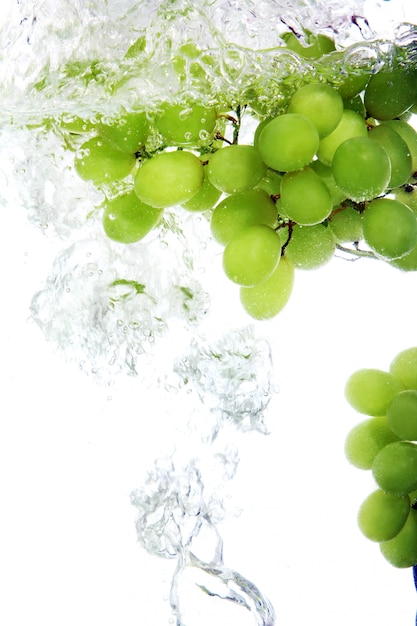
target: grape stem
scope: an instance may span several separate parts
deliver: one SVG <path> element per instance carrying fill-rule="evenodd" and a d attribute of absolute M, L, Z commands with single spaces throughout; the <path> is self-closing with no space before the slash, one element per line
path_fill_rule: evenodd
<path fill-rule="evenodd" d="M 378 260 L 378 258 L 372 251 L 362 250 L 358 247 L 358 242 L 353 242 L 354 248 L 348 248 L 340 244 L 336 244 L 336 248 L 341 251 L 348 254 L 352 255 L 358 258 L 362 257 L 374 259 Z"/>

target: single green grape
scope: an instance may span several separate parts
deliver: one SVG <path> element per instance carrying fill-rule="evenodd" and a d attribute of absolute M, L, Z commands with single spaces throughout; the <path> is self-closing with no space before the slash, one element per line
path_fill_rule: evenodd
<path fill-rule="evenodd" d="M 400 496 L 393 495 L 378 489 L 369 495 L 362 504 L 358 513 L 358 524 L 361 531 L 369 540 L 380 542 L 387 541 L 395 537 L 403 527 L 407 519 L 410 509 L 410 500 L 408 495 Z"/>
<path fill-rule="evenodd" d="M 272 228 L 276 227 L 277 219 L 277 211 L 274 203 L 265 191 L 261 189 L 251 189 L 251 190 L 229 195 L 220 202 L 215 208 L 211 217 L 211 231 L 215 239 L 223 245 L 227 244 L 241 229 L 251 225 L 264 224 Z"/>
<path fill-rule="evenodd" d="M 309 118 L 295 113 L 287 113 L 274 118 L 265 125 L 259 136 L 258 148 L 262 158 L 269 167 L 280 172 L 286 172 L 300 169 L 309 164 L 312 160 L 319 146 L 319 136 L 316 128 Z"/>
<path fill-rule="evenodd" d="M 165 103 L 160 111 L 155 117 L 154 122 L 155 126 L 162 136 L 164 140 L 168 145 L 186 146 L 197 146 L 205 143 L 212 138 L 217 119 L 217 113 L 215 107 L 207 108 L 202 105 L 191 102 L 192 103 L 174 104 Z"/>
<path fill-rule="evenodd" d="M 182 204 L 182 207 L 187 210 L 193 212 L 203 212 L 212 209 L 221 197 L 221 191 L 212 185 L 206 173 L 206 167 L 203 168 L 204 176 L 203 182 L 197 193 L 189 200 Z"/>
<path fill-rule="evenodd" d="M 382 448 L 388 444 L 398 440 L 398 438 L 389 427 L 385 416 L 377 416 L 365 420 L 359 423 L 352 428 L 348 434 L 345 443 L 345 454 L 349 462 L 356 467 L 360 469 L 367 470 L 371 469 L 374 460 L 377 454 Z"/>
<path fill-rule="evenodd" d="M 281 194 L 281 189 L 282 175 L 274 170 L 268 168 L 265 175 L 259 182 L 256 186 L 256 189 L 261 189 L 265 191 L 268 195 L 273 196 L 277 196 Z"/>
<path fill-rule="evenodd" d="M 357 210 L 350 206 L 346 206 L 340 210 L 333 213 L 329 219 L 329 225 L 337 242 L 342 244 L 349 242 L 359 242 L 363 237 L 363 225 L 362 214 Z"/>
<path fill-rule="evenodd" d="M 253 188 L 264 176 L 267 169 L 258 151 L 254 146 L 246 145 L 230 145 L 216 151 L 211 157 L 207 165 L 207 175 L 209 180 L 215 187 L 223 192 L 231 194 L 245 191 Z"/>
<path fill-rule="evenodd" d="M 74 165 L 78 174 L 82 179 L 87 181 L 91 180 L 97 185 L 123 179 L 131 173 L 135 165 L 136 161 L 135 155 L 124 153 L 117 149 L 111 144 L 101 137 L 92 137 L 81 145 L 75 155 Z"/>
<path fill-rule="evenodd" d="M 364 102 L 369 116 L 373 117 L 379 120 L 391 120 L 399 116 L 408 110 L 417 101 L 417 75 L 415 71 L 400 67 L 387 70 L 383 69 L 372 75 L 365 90 Z"/>
<path fill-rule="evenodd" d="M 397 535 L 393 539 L 381 543 L 380 548 L 381 552 L 388 562 L 394 566 L 400 568 L 406 568 L 411 567 L 417 564 L 417 520 L 416 511 L 410 509 L 407 519 L 403 527 Z"/>
<path fill-rule="evenodd" d="M 144 238 L 158 223 L 161 217 L 163 210 L 152 207 L 145 204 L 138 198 L 134 191 L 104 201 L 103 225 L 106 235 L 111 239 L 115 241 L 128 244 L 136 242 Z"/>
<path fill-rule="evenodd" d="M 149 124 L 146 113 L 142 112 L 127 112 L 112 119 L 106 120 L 104 117 L 100 122 L 99 129 L 103 137 L 116 148 L 122 152 L 131 153 L 136 153 L 145 143 L 149 134 Z"/>
<path fill-rule="evenodd" d="M 300 225 L 311 226 L 320 223 L 330 215 L 333 207 L 333 201 L 327 186 L 320 176 L 311 168 L 307 167 L 301 170 L 292 172 L 287 172 L 283 177 L 281 184 L 281 201 L 285 214 L 293 221 Z"/>
<path fill-rule="evenodd" d="M 398 441 L 387 444 L 379 451 L 374 460 L 372 466 L 373 477 L 380 488 L 385 492 L 401 496 L 406 495 L 417 488 L 417 445 L 407 441 Z"/>
<path fill-rule="evenodd" d="M 284 255 L 279 262 L 276 268 L 268 278 L 253 287 L 240 287 L 240 300 L 246 312 L 253 318 L 259 320 L 267 320 L 276 316 L 286 305 L 291 295 L 294 282 L 294 264 Z"/>
<path fill-rule="evenodd" d="M 391 164 L 391 175 L 388 187 L 391 189 L 398 187 L 406 183 L 412 174 L 412 163 L 411 154 L 407 145 L 403 139 L 392 127 L 385 125 L 380 125 L 372 128 L 368 133 L 368 137 L 381 145 L 386 151 L 389 157 Z"/>
<path fill-rule="evenodd" d="M 137 171 L 134 183 L 135 192 L 144 203 L 157 208 L 165 208 L 186 202 L 196 195 L 203 183 L 204 176 L 203 167 L 199 159 L 192 153 L 185 150 L 175 150 L 177 151 L 162 152 L 145 161 Z"/>
<path fill-rule="evenodd" d="M 334 40 L 327 36 L 322 34 L 314 35 L 309 31 L 305 31 L 307 41 L 307 45 L 303 45 L 293 31 L 283 33 L 281 37 L 289 49 L 295 52 L 301 57 L 307 59 L 316 59 L 335 50 L 335 45 Z"/>
<path fill-rule="evenodd" d="M 346 383 L 345 392 L 346 399 L 353 408 L 359 412 L 371 416 L 382 416 L 386 415 L 387 407 L 397 393 L 403 390 L 403 385 L 390 373 L 377 369 L 368 368 L 358 370 L 351 375 Z"/>
<path fill-rule="evenodd" d="M 281 256 L 281 245 L 279 237 L 274 230 L 265 225 L 253 225 L 240 230 L 226 245 L 223 256 L 223 268 L 228 278 L 239 285 L 250 286 L 256 285 L 269 277 L 277 267 Z"/>
<path fill-rule="evenodd" d="M 390 427 L 397 436 L 404 440 L 417 441 L 417 390 L 409 389 L 401 392 L 394 397 L 387 410 L 387 420 Z"/>
<path fill-rule="evenodd" d="M 335 241 L 331 229 L 322 224 L 307 226 L 293 225 L 291 232 L 291 237 L 288 244 L 285 249 L 285 254 L 292 262 L 296 269 L 308 270 L 315 269 L 324 265 L 333 258 L 335 250 Z M 281 236 L 285 237 L 289 227 L 281 229 Z"/>
<path fill-rule="evenodd" d="M 366 117 L 366 111 L 363 100 L 360 95 L 356 95 L 356 96 L 350 99 L 344 100 L 344 109 L 348 109 L 353 111 L 360 115 L 364 120 Z"/>
<path fill-rule="evenodd" d="M 411 251 L 417 243 L 417 219 L 414 213 L 405 205 L 393 199 L 385 198 L 381 198 L 373 201 L 368 205 L 363 215 L 363 231 L 364 239 L 369 246 L 378 254 L 387 259 L 392 259 L 399 258 Z"/>
<path fill-rule="evenodd" d="M 335 152 L 340 145 L 347 140 L 353 137 L 362 137 L 366 138 L 368 133 L 366 123 L 363 117 L 354 111 L 346 108 L 343 112 L 341 120 L 335 130 L 326 137 L 323 138 L 320 142 L 317 154 L 319 160 L 325 164 L 331 166 Z"/>
<path fill-rule="evenodd" d="M 327 136 L 337 127 L 341 120 L 344 108 L 342 96 L 333 88 L 323 83 L 311 83 L 302 86 L 295 92 L 290 101 L 287 111 L 289 113 L 294 113 L 303 115 L 309 119 L 313 123 L 317 130 L 320 138 Z"/>
<path fill-rule="evenodd" d="M 391 176 L 391 164 L 386 150 L 376 142 L 366 137 L 354 137 L 343 142 L 337 149 L 333 157 L 332 166 L 333 173 L 336 183 L 347 195 L 351 199 L 357 202 L 373 199 L 381 194 L 387 189 Z"/>
<path fill-rule="evenodd" d="M 392 376 L 396 379 L 403 385 L 405 389 L 412 389 L 417 390 L 417 347 L 411 347 L 398 353 L 391 363 L 389 370 Z"/>
<path fill-rule="evenodd" d="M 411 155 L 412 163 L 412 171 L 413 173 L 417 171 L 417 131 L 411 125 L 404 121 L 395 119 L 396 120 L 390 120 L 382 123 L 381 126 L 387 126 L 391 128 L 399 134 L 406 143 L 409 149 Z"/>

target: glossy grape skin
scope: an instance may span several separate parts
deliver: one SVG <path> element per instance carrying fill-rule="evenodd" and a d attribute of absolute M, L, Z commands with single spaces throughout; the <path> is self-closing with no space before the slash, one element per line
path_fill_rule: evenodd
<path fill-rule="evenodd" d="M 267 279 L 256 285 L 251 287 L 241 287 L 240 292 L 240 300 L 245 311 L 253 318 L 259 320 L 267 320 L 276 316 L 286 305 L 291 296 L 294 280 L 294 265 L 286 256 L 282 257 L 273 273 Z"/>
<path fill-rule="evenodd" d="M 400 568 L 406 568 L 414 566 L 417 562 L 417 513 L 411 508 L 408 517 L 403 527 L 397 535 L 392 539 L 388 541 L 380 543 L 380 548 L 381 552 L 388 562 L 394 566 Z"/>
<path fill-rule="evenodd" d="M 387 198 L 381 198 L 375 200 L 368 205 L 363 216 L 363 230 L 364 238 L 368 245 L 378 254 L 388 259 L 392 259 L 399 258 L 411 251 L 417 243 L 417 219 L 414 213 L 405 205 L 395 200 Z"/>
<path fill-rule="evenodd" d="M 368 131 L 364 118 L 354 111 L 349 109 L 344 109 L 340 122 L 334 131 L 320 141 L 317 155 L 320 161 L 327 165 L 332 165 L 334 155 L 338 147 L 345 141 L 354 137 L 362 137 L 367 138 Z"/>
<path fill-rule="evenodd" d="M 258 151 L 254 146 L 246 145 L 230 145 L 216 151 L 211 157 L 207 165 L 207 175 L 209 180 L 215 187 L 223 192 L 230 194 L 245 191 L 253 188 L 264 176 L 266 172 L 266 165 L 264 164 Z"/>
<path fill-rule="evenodd" d="M 335 239 L 338 243 L 359 242 L 363 237 L 363 223 L 362 214 L 357 210 L 348 206 L 333 214 L 329 220 L 329 225 L 334 235 Z"/>
<path fill-rule="evenodd" d="M 293 113 L 286 113 L 275 118 L 265 125 L 259 136 L 258 148 L 262 158 L 269 167 L 280 172 L 294 171 L 302 168 L 310 163 L 317 151 L 319 144 L 319 137 L 318 132 L 313 123 L 305 116 Z"/>
<path fill-rule="evenodd" d="M 133 191 L 110 200 L 104 201 L 103 225 L 106 235 L 113 240 L 122 243 L 130 244 L 138 241 L 144 238 L 158 223 L 162 214 L 162 209 L 157 209 L 144 204 L 139 199 Z"/>
<path fill-rule="evenodd" d="M 162 136 L 165 142 L 169 145 L 189 146 L 203 144 L 211 137 L 215 127 L 217 119 L 217 113 L 215 108 L 207 108 L 199 104 L 193 103 L 175 104 L 164 104 L 160 113 L 156 115 L 154 122 L 155 126 Z"/>
<path fill-rule="evenodd" d="M 265 191 L 258 189 L 252 189 L 247 191 L 236 194 L 232 194 L 222 200 L 215 208 L 211 217 L 211 231 L 216 241 L 225 246 L 241 229 L 251 225 L 264 224 L 272 228 L 276 226 L 277 218 L 277 211 L 274 203 Z"/>
<path fill-rule="evenodd" d="M 264 225 L 253 225 L 240 230 L 228 243 L 223 253 L 223 268 L 228 278 L 239 285 L 248 286 L 256 285 L 269 277 L 278 265 L 281 255 L 281 244 L 279 238 L 273 229 Z"/>
<path fill-rule="evenodd" d="M 417 444 L 406 441 L 397 441 L 386 445 L 380 450 L 373 461 L 372 468 L 373 477 L 380 488 L 385 492 L 401 496 L 406 495 L 417 488 Z"/>
<path fill-rule="evenodd" d="M 404 68 L 398 67 L 391 70 L 384 69 L 372 75 L 368 83 L 365 91 L 364 102 L 369 116 L 381 120 L 391 120 L 399 116 L 409 109 L 414 104 L 417 99 L 417 76 L 414 71 L 410 71 Z"/>
<path fill-rule="evenodd" d="M 362 533 L 370 540 L 380 542 L 389 540 L 396 536 L 403 527 L 407 519 L 410 509 L 410 500 L 408 495 L 402 496 L 395 496 L 378 489 L 369 495 L 362 504 L 358 513 L 358 524 Z"/>
<path fill-rule="evenodd" d="M 390 365 L 390 373 L 403 385 L 405 389 L 412 389 L 417 390 L 417 347 L 412 347 L 404 350 L 397 354 Z"/>
<path fill-rule="evenodd" d="M 412 163 L 411 154 L 406 143 L 398 133 L 392 128 L 386 125 L 380 125 L 371 129 L 368 134 L 369 138 L 379 143 L 386 151 L 389 157 L 391 164 L 391 175 L 388 187 L 392 189 L 400 186 L 407 182 L 412 173 Z"/>
<path fill-rule="evenodd" d="M 285 214 L 299 225 L 310 226 L 320 223 L 330 215 L 333 205 L 333 201 L 327 186 L 320 176 L 311 168 L 307 167 L 301 170 L 293 172 L 287 172 L 284 176 L 281 183 L 281 201 Z"/>
<path fill-rule="evenodd" d="M 387 372 L 377 369 L 368 368 L 358 370 L 351 375 L 346 383 L 345 392 L 346 399 L 353 408 L 359 412 L 371 416 L 385 416 L 389 404 L 397 393 L 403 390 L 403 385 L 394 376 Z"/>
<path fill-rule="evenodd" d="M 357 202 L 373 199 L 384 192 L 387 188 L 391 175 L 391 164 L 387 152 L 376 142 L 371 140 L 367 137 L 354 137 L 343 142 L 337 149 L 334 155 L 332 163 L 333 174 L 337 185 L 346 193 L 347 197 Z"/>
<path fill-rule="evenodd" d="M 387 410 L 387 421 L 390 427 L 397 436 L 402 439 L 412 441 L 417 441 L 417 390 L 408 389 L 401 392 L 394 397 Z"/>
<path fill-rule="evenodd" d="M 82 144 L 76 153 L 74 162 L 75 168 L 79 176 L 86 181 L 91 180 L 97 185 L 123 179 L 131 173 L 135 165 L 136 161 L 134 154 L 127 154 L 120 151 L 115 148 L 101 137 L 93 137 Z"/>
<path fill-rule="evenodd" d="M 101 120 L 99 125 L 99 129 L 103 137 L 116 148 L 122 152 L 131 153 L 136 153 L 145 143 L 149 134 L 149 123 L 145 112 L 129 112 L 107 121 Z"/>
<path fill-rule="evenodd" d="M 343 113 L 343 99 L 337 91 L 328 85 L 321 83 L 310 83 L 301 87 L 295 92 L 290 101 L 287 111 L 289 113 L 294 113 L 303 115 L 309 119 L 317 129 L 320 139 L 330 134 L 339 124 Z"/>
<path fill-rule="evenodd" d="M 285 249 L 285 253 L 297 269 L 306 270 L 315 269 L 324 265 L 333 258 L 335 250 L 335 242 L 331 229 L 322 224 L 310 226 L 303 226 L 297 225 L 293 226 L 289 243 Z M 287 229 L 280 229 L 286 232 Z"/>
<path fill-rule="evenodd" d="M 188 201 L 198 192 L 203 182 L 204 176 L 203 167 L 200 161 L 193 153 L 183 150 L 159 153 L 144 162 L 137 171 L 134 184 L 135 192 L 144 203 L 157 208 L 164 208 Z"/>
<path fill-rule="evenodd" d="M 370 418 L 359 423 L 352 428 L 348 434 L 345 443 L 345 454 L 349 462 L 356 467 L 360 469 L 367 470 L 371 469 L 374 460 L 378 452 L 387 444 L 398 440 L 398 438 L 389 427 L 385 416 L 379 416 Z"/>

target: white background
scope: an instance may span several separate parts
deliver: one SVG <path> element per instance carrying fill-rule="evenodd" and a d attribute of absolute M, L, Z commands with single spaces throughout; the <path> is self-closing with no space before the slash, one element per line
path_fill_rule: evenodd
<path fill-rule="evenodd" d="M 139 486 L 155 458 L 169 450 L 178 423 L 184 424 L 183 408 L 174 401 L 168 406 L 155 390 L 146 390 L 133 380 L 121 381 L 110 389 L 97 387 L 94 382 L 63 361 L 28 320 L 31 295 L 41 287 L 59 246 L 26 224 L 24 212 L 11 206 L 3 208 L 0 235 L 1 301 L 0 544 L 0 623 L 10 626 L 33 624 L 48 626 L 136 625 L 157 626 L 168 623 L 170 613 L 167 598 L 172 564 L 148 556 L 136 543 L 133 509 L 129 502 L 129 491 Z M 374 487 L 370 475 L 347 465 L 342 449 L 348 430 L 361 418 L 346 403 L 342 394 L 346 378 L 358 367 L 386 368 L 399 351 L 416 344 L 417 276 L 402 274 L 379 262 L 364 260 L 353 262 L 336 259 L 322 270 L 297 274 L 292 300 L 275 321 L 255 326 L 257 335 L 268 337 L 273 347 L 274 375 L 281 389 L 270 405 L 269 419 L 271 435 L 249 434 L 237 436 L 241 459 L 238 472 L 230 487 L 233 502 L 244 510 L 239 517 L 232 517 L 220 527 L 225 543 L 225 562 L 253 581 L 274 604 L 280 626 L 298 626 L 309 623 L 325 626 L 412 626 L 417 603 L 410 570 L 397 570 L 386 563 L 376 546 L 361 536 L 355 524 L 358 505 Z M 213 301 L 213 322 L 226 329 L 251 322 L 236 306 L 237 294 L 222 275 L 219 258 L 213 261 L 219 290 Z M 389 10 L 404 3 L 374 3 L 377 11 Z"/>

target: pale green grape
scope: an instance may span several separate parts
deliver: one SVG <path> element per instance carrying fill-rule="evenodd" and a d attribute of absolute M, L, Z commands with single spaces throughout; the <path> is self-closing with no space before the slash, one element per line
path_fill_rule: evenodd
<path fill-rule="evenodd" d="M 362 214 L 357 210 L 347 205 L 345 208 L 333 213 L 329 219 L 329 224 L 335 238 L 338 243 L 359 242 L 363 237 L 363 231 Z"/>
<path fill-rule="evenodd" d="M 371 200 L 384 192 L 387 188 L 391 175 L 391 165 L 387 152 L 376 141 L 372 141 L 367 137 L 354 137 L 343 142 L 337 149 L 334 155 L 332 165 L 333 174 L 337 185 L 346 193 L 349 198 L 357 202 Z"/>
<path fill-rule="evenodd" d="M 99 125 L 99 129 L 104 138 L 116 148 L 122 152 L 133 153 L 137 152 L 145 143 L 149 134 L 149 125 L 146 113 L 142 112 L 129 112 L 104 122 L 103 118 Z"/>
<path fill-rule="evenodd" d="M 328 85 L 321 83 L 310 83 L 301 87 L 295 92 L 290 101 L 287 111 L 289 113 L 294 113 L 303 115 L 311 120 L 318 132 L 320 138 L 327 136 L 338 126 L 342 117 L 343 109 L 343 100 L 340 94 L 334 89 Z"/>
<path fill-rule="evenodd" d="M 417 390 L 417 347 L 412 347 L 402 351 L 398 354 L 396 356 L 391 363 L 390 368 L 390 373 L 403 385 L 405 389 L 412 389 Z"/>
<path fill-rule="evenodd" d="M 366 138 L 368 133 L 365 119 L 355 112 L 349 109 L 344 109 L 340 122 L 334 131 L 320 141 L 317 155 L 320 161 L 327 165 L 331 166 L 335 152 L 340 145 L 345 141 L 353 137 L 362 137 Z"/>
<path fill-rule="evenodd" d="M 79 176 L 84 180 L 90 180 L 97 184 L 109 183 L 113 181 L 123 179 L 131 173 L 135 165 L 136 160 L 134 154 L 123 153 L 101 137 L 93 137 L 82 144 L 76 153 L 74 162 L 75 168 Z"/>
<path fill-rule="evenodd" d="M 407 441 L 398 441 L 387 444 L 379 451 L 374 460 L 372 466 L 373 477 L 378 485 L 383 491 L 396 495 L 406 495 L 417 488 L 417 445 Z"/>
<path fill-rule="evenodd" d="M 335 250 L 335 241 L 331 229 L 321 224 L 311 226 L 302 226 L 296 225 L 292 227 L 291 236 L 290 240 L 285 250 L 285 254 L 292 262 L 297 269 L 309 270 L 318 268 L 330 261 L 333 258 Z M 283 235 L 289 228 L 281 229 Z"/>
<path fill-rule="evenodd" d="M 281 254 L 281 244 L 278 236 L 273 229 L 265 225 L 253 225 L 240 230 L 229 242 L 225 248 L 223 256 L 223 268 L 228 278 L 239 285 L 250 286 L 256 285 L 269 277 L 273 272 L 279 263 Z"/>
<path fill-rule="evenodd" d="M 258 189 L 254 189 L 236 194 L 232 194 L 221 201 L 215 208 L 212 214 L 211 221 L 211 231 L 215 239 L 221 244 L 226 245 L 241 229 L 251 225 L 264 224 L 272 228 L 276 227 L 277 217 L 277 211 L 274 203 L 265 191 Z"/>
<path fill-rule="evenodd" d="M 401 392 L 394 397 L 387 410 L 387 420 L 390 427 L 396 435 L 402 439 L 413 441 L 417 441 L 417 390 L 408 389 Z"/>
<path fill-rule="evenodd" d="M 417 519 L 416 512 L 411 508 L 408 517 L 403 527 L 397 535 L 393 539 L 381 543 L 380 548 L 381 552 L 388 562 L 394 566 L 400 568 L 406 568 L 411 567 L 417 564 Z"/>
<path fill-rule="evenodd" d="M 302 170 L 291 172 L 287 172 L 283 177 L 281 184 L 281 201 L 285 214 L 293 221 L 301 225 L 312 225 L 319 224 L 330 215 L 333 206 L 333 202 L 327 186 L 320 176 L 311 168 L 307 167 Z"/>
<path fill-rule="evenodd" d="M 367 470 L 371 469 L 374 460 L 377 454 L 382 448 L 388 444 L 398 440 L 398 438 L 389 427 L 385 416 L 378 416 L 367 419 L 361 422 L 352 428 L 348 434 L 345 443 L 345 453 L 348 460 L 351 464 L 360 469 Z"/>
<path fill-rule="evenodd" d="M 361 369 L 353 373 L 348 380 L 345 389 L 345 396 L 350 405 L 356 410 L 361 413 L 372 416 L 382 416 L 386 414 L 387 407 L 397 393 L 403 390 L 403 385 L 391 374 L 382 370 L 369 368 L 370 369 Z"/>
<path fill-rule="evenodd" d="M 189 200 L 182 204 L 183 208 L 192 212 L 202 212 L 213 208 L 220 198 L 222 192 L 212 185 L 207 176 L 206 171 L 206 167 L 203 168 L 204 176 L 203 182 L 198 192 Z"/>
<path fill-rule="evenodd" d="M 252 189 L 264 176 L 266 172 L 266 167 L 258 151 L 254 146 L 246 145 L 230 145 L 216 151 L 211 157 L 207 166 L 207 175 L 211 183 L 220 190 L 226 193 L 236 193 Z"/>
<path fill-rule="evenodd" d="M 408 147 L 411 154 L 412 162 L 412 172 L 417 172 L 417 132 L 411 125 L 406 122 L 402 120 L 390 120 L 385 122 L 380 125 L 390 127 L 398 133 L 406 143 Z"/>
<path fill-rule="evenodd" d="M 294 281 L 294 265 L 286 256 L 282 257 L 273 273 L 267 279 L 256 285 L 251 287 L 241 287 L 240 292 L 240 299 L 244 309 L 253 318 L 259 320 L 266 320 L 275 317 L 286 305 L 291 295 Z"/>
<path fill-rule="evenodd" d="M 333 40 L 327 36 L 322 34 L 314 35 L 310 31 L 305 31 L 307 45 L 303 45 L 293 32 L 284 32 L 281 36 L 288 48 L 296 53 L 303 58 L 308 59 L 316 59 L 335 50 L 335 44 Z"/>
<path fill-rule="evenodd" d="M 358 514 L 358 524 L 361 531 L 369 540 L 380 542 L 387 541 L 396 536 L 403 527 L 407 519 L 410 509 L 410 500 L 408 495 L 402 496 L 396 496 L 385 492 L 381 490 L 376 490 L 367 497 L 360 507 Z"/>
<path fill-rule="evenodd" d="M 267 192 L 271 196 L 276 196 L 280 195 L 281 189 L 282 175 L 279 173 L 269 168 L 268 168 L 265 175 L 259 182 L 256 186 L 256 189 L 262 189 Z"/>
<path fill-rule="evenodd" d="M 133 191 L 104 202 L 103 225 L 106 235 L 110 238 L 118 242 L 129 244 L 140 240 L 148 234 L 158 223 L 162 214 L 162 209 L 157 209 L 143 203 Z"/>
<path fill-rule="evenodd" d="M 203 182 L 204 176 L 203 167 L 199 159 L 193 153 L 183 150 L 159 153 L 144 162 L 138 170 L 135 178 L 134 189 L 139 198 L 146 204 L 159 208 L 163 208 L 183 203 L 191 199 L 199 190 Z"/>
<path fill-rule="evenodd" d="M 161 112 L 156 115 L 154 121 L 155 126 L 160 133 L 167 144 L 172 145 L 186 146 L 203 144 L 207 142 L 211 137 L 217 121 L 217 113 L 215 108 L 207 108 L 202 105 L 194 103 L 174 104 L 167 103 L 163 105 Z"/>
<path fill-rule="evenodd" d="M 302 168 L 310 163 L 317 151 L 319 144 L 319 137 L 318 132 L 313 123 L 305 116 L 293 113 L 286 113 L 275 118 L 265 125 L 259 136 L 258 148 L 264 162 L 272 169 L 283 172 L 297 170 Z"/>
<path fill-rule="evenodd" d="M 368 205 L 363 216 L 363 233 L 366 243 L 378 254 L 388 259 L 392 259 L 399 258 L 411 251 L 417 243 L 417 219 L 414 213 L 405 205 L 393 199 L 383 198 L 375 200 Z"/>
<path fill-rule="evenodd" d="M 372 75 L 365 90 L 364 102 L 369 116 L 373 117 L 379 120 L 391 120 L 399 116 L 409 109 L 414 104 L 417 99 L 417 76 L 415 72 L 401 67 L 388 70 L 384 69 Z"/>
<path fill-rule="evenodd" d="M 390 127 L 386 125 L 380 125 L 371 129 L 368 135 L 369 138 L 379 143 L 386 151 L 389 157 L 391 164 L 391 177 L 388 186 L 390 189 L 398 187 L 408 181 L 412 173 L 412 163 L 411 154 L 406 143 L 398 133 Z"/>
<path fill-rule="evenodd" d="M 318 160 L 316 160 L 311 163 L 309 167 L 315 171 L 322 179 L 325 183 L 330 193 L 332 200 L 333 207 L 338 206 L 346 199 L 346 195 L 336 184 L 333 174 L 332 168 Z"/>

